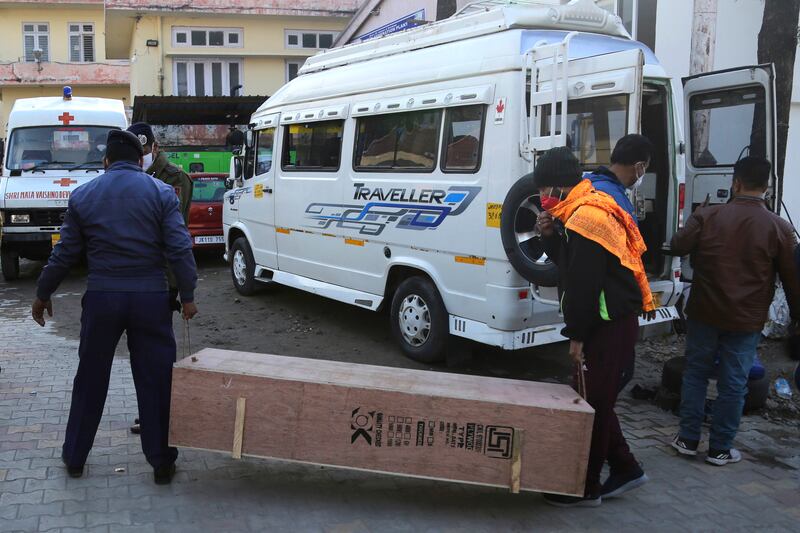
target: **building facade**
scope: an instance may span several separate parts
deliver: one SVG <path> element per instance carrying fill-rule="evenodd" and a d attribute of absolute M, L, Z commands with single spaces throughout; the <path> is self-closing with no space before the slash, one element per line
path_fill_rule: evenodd
<path fill-rule="evenodd" d="M 3 37 L 3 44 L 0 48 L 0 138 L 4 138 L 8 115 L 15 101 L 20 98 L 60 95 L 64 85 L 72 86 L 76 95 L 121 99 L 130 106 L 130 71 L 128 58 L 110 59 L 106 56 L 104 4 L 102 0 L 56 0 L 45 3 L 28 0 L 11 1 L 0 1 L 0 33 Z"/>
<path fill-rule="evenodd" d="M 75 94 L 121 99 L 132 109 L 138 96 L 230 96 L 269 95 L 297 74 L 305 59 L 323 49 L 331 47 L 358 7 L 360 0 L 275 0 L 271 1 L 245 0 L 230 2 L 219 0 L 55 0 L 45 3 L 28 0 L 0 2 L 0 34 L 5 38 L 0 53 L 0 138 L 4 137 L 9 112 L 17 98 L 60 95 L 63 85 L 72 85 Z"/>

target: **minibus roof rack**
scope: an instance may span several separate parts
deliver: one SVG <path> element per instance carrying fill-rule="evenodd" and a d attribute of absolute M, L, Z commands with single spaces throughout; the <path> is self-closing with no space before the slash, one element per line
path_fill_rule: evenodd
<path fill-rule="evenodd" d="M 519 6 L 526 7 L 559 7 L 549 2 L 543 2 L 540 0 L 476 0 L 465 5 L 455 13 L 454 17 L 468 15 L 489 10 L 494 8 L 501 7 Z"/>
<path fill-rule="evenodd" d="M 619 17 L 595 5 L 593 0 L 574 0 L 568 4 L 553 4 L 527 0 L 483 0 L 467 5 L 452 17 L 386 36 L 323 51 L 309 58 L 300 70 L 301 75 L 411 51 L 512 29 L 548 29 L 566 31 L 582 31 L 618 37 L 631 38 Z"/>

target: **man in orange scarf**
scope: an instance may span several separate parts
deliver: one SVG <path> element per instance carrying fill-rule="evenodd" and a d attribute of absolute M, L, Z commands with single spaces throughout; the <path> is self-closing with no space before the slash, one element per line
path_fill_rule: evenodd
<path fill-rule="evenodd" d="M 549 257 L 559 266 L 562 310 L 566 326 L 561 334 L 570 339 L 570 354 L 577 364 L 584 364 L 587 402 L 595 408 L 595 414 L 584 498 L 545 494 L 546 502 L 559 506 L 598 506 L 603 498 L 611 498 L 645 484 L 647 477 L 632 454 L 621 431 L 614 409 L 624 370 L 632 365 L 638 332 L 638 315 L 653 308 L 653 301 L 641 257 L 646 248 L 634 220 L 608 195 L 594 189 L 589 181 L 582 179 L 580 164 L 569 149 L 563 147 L 550 150 L 539 157 L 533 176 L 545 212 L 538 219 Z M 610 467 L 610 477 L 601 485 L 600 480 L 601 470 L 607 460 Z"/>

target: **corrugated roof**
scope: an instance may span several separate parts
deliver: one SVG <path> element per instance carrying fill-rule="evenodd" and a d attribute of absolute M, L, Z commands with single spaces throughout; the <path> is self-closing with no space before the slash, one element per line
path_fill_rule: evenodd
<path fill-rule="evenodd" d="M 152 125 L 239 125 L 248 124 L 251 116 L 263 102 L 267 100 L 269 96 L 204 97 L 182 96 L 136 96 L 134 101 L 132 122 L 146 122 Z"/>

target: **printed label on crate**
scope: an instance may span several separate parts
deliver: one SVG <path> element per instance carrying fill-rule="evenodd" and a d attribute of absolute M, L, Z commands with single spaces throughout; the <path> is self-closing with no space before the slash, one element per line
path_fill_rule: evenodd
<path fill-rule="evenodd" d="M 512 454 L 513 427 L 481 424 L 482 423 L 410 417 L 400 413 L 386 413 L 359 407 L 352 410 L 351 421 L 351 444 L 379 448 L 409 448 L 407 447 L 457 449 L 501 459 L 510 459 Z"/>

